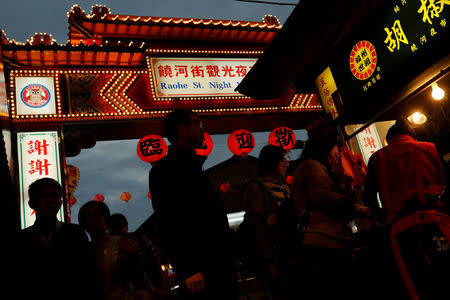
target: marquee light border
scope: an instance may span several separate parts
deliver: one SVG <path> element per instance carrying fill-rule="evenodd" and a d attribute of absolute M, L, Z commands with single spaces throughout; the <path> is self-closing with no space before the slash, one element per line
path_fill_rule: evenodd
<path fill-rule="evenodd" d="M 15 69 L 11 70 L 9 81 L 10 85 L 10 99 L 12 116 L 13 122 L 59 122 L 82 121 L 111 120 L 154 119 L 159 119 L 164 117 L 172 110 L 153 110 L 145 111 L 137 104 L 125 94 L 138 76 L 144 74 L 150 74 L 149 70 L 143 69 L 131 69 L 121 68 L 122 69 L 113 68 L 103 69 L 77 68 L 75 69 Z M 111 95 L 105 95 L 105 89 L 101 89 L 101 96 L 103 100 L 114 108 L 120 111 L 105 113 L 62 113 L 62 106 L 60 80 L 60 76 L 66 74 L 87 74 L 106 74 L 123 76 L 125 79 L 117 86 L 122 92 L 113 94 L 128 102 L 127 106 L 136 108 L 130 111 L 126 110 L 125 105 L 119 106 L 115 105 L 111 99 Z M 57 103 L 57 114 L 17 115 L 16 109 L 15 84 L 15 77 L 54 77 Z M 320 105 L 308 106 L 315 94 L 294 94 L 289 104 L 285 106 L 263 106 L 241 107 L 217 108 L 196 108 L 192 110 L 199 114 L 207 116 L 229 114 L 233 115 L 252 114 L 267 114 L 290 112 L 315 111 L 321 109 Z M 230 99 L 230 97 L 203 97 L 218 100 Z M 116 76 L 113 76 L 105 86 L 106 87 L 110 85 Z M 236 99 L 252 99 L 244 96 Z"/>

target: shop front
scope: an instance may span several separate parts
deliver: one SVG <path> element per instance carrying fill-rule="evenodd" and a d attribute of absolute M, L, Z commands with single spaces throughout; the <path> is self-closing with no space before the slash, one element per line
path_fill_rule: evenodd
<path fill-rule="evenodd" d="M 342 21 L 331 19 L 327 30 L 312 30 L 321 42 L 321 34 L 327 34 L 335 28 L 341 28 L 340 32 L 334 31 L 331 41 L 315 46 L 313 39 L 302 41 L 317 48 L 317 53 L 310 56 L 311 63 L 300 57 L 297 64 L 290 66 L 296 71 L 295 75 L 285 77 L 283 83 L 275 83 L 265 89 L 272 89 L 274 97 L 290 86 L 297 92 L 308 90 L 316 90 L 320 96 L 321 104 L 329 124 L 334 124 L 341 130 L 343 138 L 349 142 L 353 151 L 362 154 L 366 162 L 371 154 L 385 145 L 385 137 L 387 130 L 396 118 L 407 118 L 414 123 L 419 139 L 436 143 L 439 151 L 444 158 L 450 151 L 448 135 L 450 127 L 449 116 L 450 109 L 448 98 L 450 57 L 448 44 L 450 40 L 448 26 L 450 7 L 445 1 L 397 1 L 378 1 L 372 5 L 362 0 L 359 7 L 348 4 L 346 14 L 350 28 L 343 26 Z M 289 18 L 281 32 L 237 90 L 249 96 L 255 95 L 254 82 L 263 72 L 274 68 L 275 56 L 282 57 L 283 51 L 281 46 L 289 40 L 297 40 L 304 35 L 306 30 L 293 30 L 297 24 L 304 22 L 297 17 L 311 13 L 309 6 L 300 3 Z M 357 16 L 349 16 L 357 10 L 361 12 Z"/>

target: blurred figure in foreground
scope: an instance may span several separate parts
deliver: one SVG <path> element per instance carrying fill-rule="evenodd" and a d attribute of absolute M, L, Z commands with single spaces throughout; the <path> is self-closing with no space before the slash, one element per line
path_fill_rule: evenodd
<path fill-rule="evenodd" d="M 91 256 L 93 261 L 95 261 L 95 273 L 98 283 L 101 288 L 101 299 L 110 300 L 141 299 L 143 300 L 152 299 L 150 292 L 145 285 L 144 274 L 139 261 L 136 257 L 138 248 L 136 243 L 120 236 L 113 236 L 109 234 L 107 224 L 109 223 L 110 213 L 109 209 L 105 203 L 96 201 L 89 201 L 80 208 L 78 219 L 82 228 L 88 232 L 91 238 Z"/>
<path fill-rule="evenodd" d="M 13 293 L 16 299 L 34 298 L 39 299 L 59 299 L 63 297 L 67 299 L 95 299 L 93 292 L 95 285 L 90 279 L 91 272 L 88 262 L 88 237 L 79 226 L 58 221 L 57 216 L 62 204 L 62 192 L 61 185 L 52 178 L 43 178 L 35 181 L 29 187 L 29 205 L 35 212 L 36 220 L 33 225 L 20 231 L 17 238 L 13 255 L 15 256 L 14 271 L 21 271 L 12 283 L 19 284 Z M 20 285 L 24 282 L 23 273 L 27 269 L 27 279 L 25 287 Z"/>

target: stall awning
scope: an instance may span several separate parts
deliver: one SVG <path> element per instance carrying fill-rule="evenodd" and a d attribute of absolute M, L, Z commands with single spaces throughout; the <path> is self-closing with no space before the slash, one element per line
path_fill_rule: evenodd
<path fill-rule="evenodd" d="M 383 1 L 379 0 L 349 0 L 345 1 L 331 0 L 316 1 L 312 0 L 301 0 L 287 20 L 283 27 L 259 60 L 237 88 L 239 92 L 255 99 L 268 99 L 277 98 L 292 89 L 304 92 L 314 90 L 314 79 L 319 73 L 320 68 L 336 46 L 362 19 Z"/>

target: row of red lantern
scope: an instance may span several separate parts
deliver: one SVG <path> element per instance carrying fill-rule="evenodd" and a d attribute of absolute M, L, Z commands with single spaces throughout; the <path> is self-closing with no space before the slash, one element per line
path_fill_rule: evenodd
<path fill-rule="evenodd" d="M 137 145 L 137 154 L 140 159 L 144 161 L 152 164 L 164 157 L 167 153 L 167 145 L 164 139 L 160 136 L 155 134 L 151 134 L 140 139 Z M 239 129 L 229 135 L 227 142 L 229 150 L 234 154 L 240 156 L 244 156 L 252 152 L 255 146 L 255 140 L 253 135 L 250 131 L 243 129 Z M 287 127 L 278 127 L 269 134 L 269 144 L 281 147 L 287 151 L 294 147 L 296 140 L 293 130 Z M 213 142 L 211 136 L 205 132 L 205 139 L 202 147 L 196 149 L 197 154 L 203 156 L 207 156 L 212 152 L 213 146 Z"/>
<path fill-rule="evenodd" d="M 132 197 L 131 193 L 127 192 L 123 192 L 120 197 L 120 201 L 121 200 L 127 203 Z M 92 200 L 99 202 L 105 202 L 105 198 L 104 195 L 100 194 L 95 194 L 97 195 L 94 195 Z M 70 206 L 72 206 L 76 204 L 77 202 L 77 200 L 73 195 L 70 200 Z M 150 198 L 150 196 L 148 193 L 148 197 Z"/>

